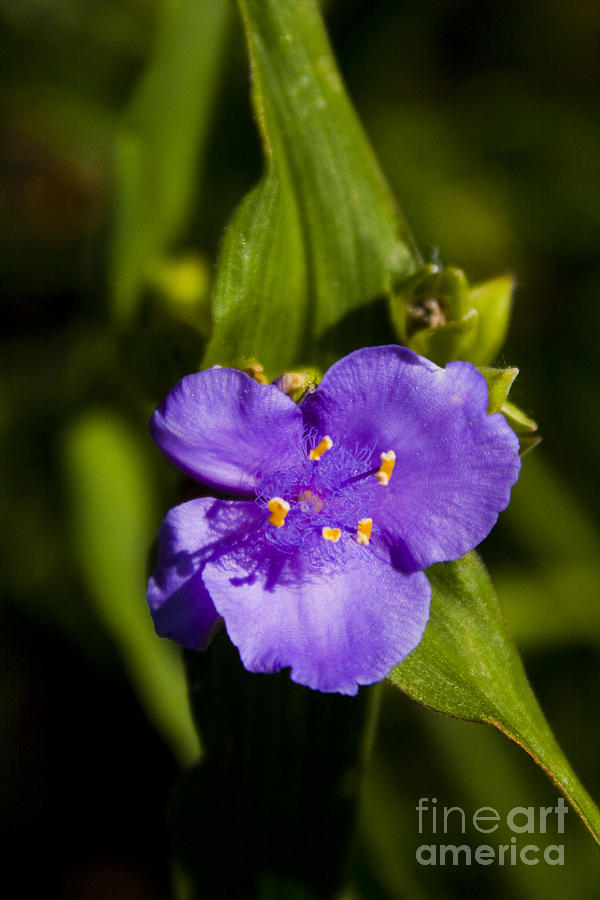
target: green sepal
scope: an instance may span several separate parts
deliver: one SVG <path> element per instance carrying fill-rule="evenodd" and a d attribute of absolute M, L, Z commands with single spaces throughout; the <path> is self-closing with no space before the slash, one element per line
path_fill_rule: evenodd
<path fill-rule="evenodd" d="M 509 401 L 505 401 L 502 407 L 502 411 L 512 429 L 519 435 L 523 434 L 527 435 L 538 430 L 537 423 L 514 404 Z"/>
<path fill-rule="evenodd" d="M 389 304 L 389 313 L 392 324 L 401 344 L 408 346 L 410 321 L 409 312 L 409 306 L 418 289 L 431 280 L 439 271 L 439 266 L 429 263 L 421 267 L 409 277 L 393 285 L 390 293 Z"/>
<path fill-rule="evenodd" d="M 451 268 L 445 270 L 435 263 L 429 263 L 420 267 L 416 273 L 392 287 L 390 302 L 390 316 L 399 338 L 402 343 L 409 346 L 411 337 L 421 327 L 420 320 L 424 315 L 423 306 L 429 300 L 433 300 L 438 306 L 440 315 L 444 320 L 459 319 L 467 312 L 465 297 L 466 278 L 460 270 Z"/>
<path fill-rule="evenodd" d="M 501 412 L 506 401 L 511 388 L 514 381 L 519 372 L 518 368 L 508 368 L 502 369 L 498 368 L 480 367 L 479 371 L 485 377 L 488 387 L 488 414 Z"/>
<path fill-rule="evenodd" d="M 479 314 L 479 326 L 470 350 L 469 360 L 476 365 L 487 366 L 496 358 L 504 343 L 508 329 L 512 305 L 512 296 L 515 284 L 515 278 L 511 275 L 505 275 L 472 287 L 469 292 L 469 303 Z"/>
<path fill-rule="evenodd" d="M 438 279 L 437 295 L 447 312 L 447 316 L 450 321 L 456 321 L 464 318 L 472 308 L 470 301 L 468 281 L 464 272 L 460 269 L 453 267 L 441 269 Z"/>
<path fill-rule="evenodd" d="M 515 368 L 508 368 L 504 369 L 496 368 L 479 367 L 480 373 L 485 377 L 488 387 L 488 414 L 501 412 L 505 417 L 508 423 L 519 438 L 521 458 L 541 442 L 542 438 L 536 433 L 538 424 L 513 403 L 508 400 L 508 395 L 519 370 Z"/>
<path fill-rule="evenodd" d="M 469 351 L 478 323 L 478 313 L 474 310 L 470 310 L 462 319 L 438 326 L 417 331 L 409 342 L 409 347 L 417 353 L 432 360 L 440 366 L 444 366 L 452 360 L 469 358 Z"/>
<path fill-rule="evenodd" d="M 521 409 L 508 400 L 504 402 L 501 410 L 505 417 L 508 423 L 519 438 L 520 450 L 521 457 L 528 453 L 541 442 L 542 438 L 536 433 L 538 427 L 536 422 L 524 413 Z"/>

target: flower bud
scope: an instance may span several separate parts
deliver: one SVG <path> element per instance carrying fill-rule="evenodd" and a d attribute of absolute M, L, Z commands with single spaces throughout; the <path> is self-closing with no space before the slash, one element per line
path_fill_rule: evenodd
<path fill-rule="evenodd" d="M 463 270 L 450 267 L 444 269 L 435 264 L 427 264 L 414 275 L 394 288 L 391 300 L 391 318 L 401 341 L 408 347 L 442 365 L 454 359 L 463 359 L 481 366 L 488 365 L 498 354 L 504 341 L 509 322 L 514 279 L 510 276 L 503 276 L 470 288 Z"/>
<path fill-rule="evenodd" d="M 305 368 L 295 372 L 286 372 L 274 379 L 272 383 L 284 393 L 296 402 L 300 402 L 307 395 L 315 391 L 316 387 L 322 376 L 321 372 L 314 368 Z"/>

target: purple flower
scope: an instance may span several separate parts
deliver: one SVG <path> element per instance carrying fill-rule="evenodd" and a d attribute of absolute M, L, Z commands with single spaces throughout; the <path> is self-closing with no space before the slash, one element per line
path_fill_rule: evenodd
<path fill-rule="evenodd" d="M 380 680 L 419 644 L 427 621 L 431 589 L 423 570 L 433 563 L 456 559 L 475 547 L 487 535 L 506 506 L 520 467 L 517 439 L 501 414 L 487 415 L 488 394 L 484 378 L 469 362 L 452 362 L 444 369 L 400 346 L 363 348 L 338 361 L 324 376 L 317 390 L 297 405 L 274 385 L 262 386 L 238 369 L 215 368 L 184 377 L 152 416 L 151 435 L 167 458 L 198 482 L 235 499 L 196 498 L 170 510 L 161 528 L 158 565 L 149 583 L 148 597 L 157 632 L 193 649 L 205 649 L 222 621 L 247 670 L 271 673 L 290 666 L 292 680 L 316 689 L 355 695 L 358 686 Z"/>

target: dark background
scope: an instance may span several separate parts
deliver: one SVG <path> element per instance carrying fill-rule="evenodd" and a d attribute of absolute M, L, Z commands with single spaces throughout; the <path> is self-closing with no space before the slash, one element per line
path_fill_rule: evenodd
<path fill-rule="evenodd" d="M 171 895 L 164 809 L 181 761 L 190 757 L 190 728 L 153 709 L 142 679 L 155 638 L 115 622 L 109 599 L 132 584 L 142 622 L 145 551 L 172 496 L 174 481 L 145 439 L 147 412 L 174 379 L 197 365 L 208 323 L 179 318 L 141 323 L 134 333 L 117 333 L 106 298 L 105 254 L 114 200 L 115 140 L 119 121 L 154 44 L 159 3 L 143 0 L 0 0 L 0 253 L 3 325 L 1 422 L 8 468 L 3 535 L 1 690 L 4 749 L 1 772 L 3 875 L 18 878 L 19 895 L 70 898 L 162 898 Z M 528 457 L 510 509 L 482 549 L 534 687 L 562 746 L 592 794 L 599 798 L 600 678 L 598 583 L 599 458 L 600 128 L 598 114 L 600 6 L 553 0 L 426 0 L 418 4 L 393 0 L 338 0 L 327 4 L 328 26 L 344 78 L 381 163 L 424 255 L 464 268 L 473 282 L 511 270 L 518 278 L 512 329 L 500 361 L 522 370 L 512 397 L 539 422 L 544 443 Z M 380 735 L 366 788 L 350 898 L 535 897 L 597 897 L 597 850 L 572 812 L 567 818 L 564 867 L 421 868 L 413 860 L 419 837 L 415 807 L 421 796 L 466 808 L 552 805 L 558 793 L 522 752 L 493 731 L 435 716 L 390 689 L 385 694 Z M 198 165 L 198 202 L 179 246 L 199 254 L 204 275 L 209 280 L 224 227 L 235 205 L 260 174 L 260 151 L 249 107 L 247 65 L 238 21 L 230 32 L 205 155 Z M 130 551 L 94 549 L 94 536 L 121 527 Z M 90 481 L 86 461 L 105 448 L 110 463 L 98 482 Z M 162 376 L 153 384 L 144 376 L 148 356 L 163 353 Z M 99 503 L 88 524 L 81 526 L 82 506 Z M 129 539 L 131 509 L 139 516 L 135 541 Z M 474 846 L 485 841 L 472 830 L 463 840 Z M 160 663 L 176 679 L 173 656 Z M 145 486 L 152 500 L 139 501 Z"/>

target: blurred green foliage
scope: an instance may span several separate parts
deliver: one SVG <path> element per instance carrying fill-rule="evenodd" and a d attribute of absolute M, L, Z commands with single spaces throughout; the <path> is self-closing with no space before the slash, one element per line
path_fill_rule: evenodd
<path fill-rule="evenodd" d="M 211 272 L 222 231 L 234 207 L 260 174 L 258 141 L 248 102 L 247 65 L 239 22 L 212 42 L 198 32 L 198 57 L 186 56 L 195 73 L 213 72 L 196 126 L 186 138 L 169 132 L 172 143 L 184 138 L 196 183 L 155 245 L 137 307 L 126 326 L 114 320 L 105 240 L 114 217 L 118 150 L 161 42 L 160 25 L 176 3 L 136 0 L 0 0 L 0 253 L 4 324 L 0 418 L 9 477 L 5 493 L 3 617 L 26 633 L 43 632 L 43 643 L 23 642 L 23 671 L 50 671 L 66 664 L 54 647 L 81 647 L 82 655 L 61 683 L 115 679 L 115 668 L 127 672 L 153 726 L 144 733 L 138 719 L 114 739 L 126 742 L 143 733 L 155 744 L 166 739 L 180 758 L 190 753 L 181 685 L 166 687 L 176 671 L 151 634 L 132 638 L 142 625 L 144 580 L 139 552 L 176 496 L 176 480 L 144 437 L 148 412 L 174 380 L 199 364 L 209 330 L 206 275 Z M 529 457 L 507 513 L 484 549 L 508 623 L 556 735 L 588 788 L 599 797 L 600 613 L 598 607 L 600 425 L 594 413 L 600 394 L 600 350 L 597 294 L 600 289 L 598 104 L 600 11 L 596 5 L 530 0 L 428 0 L 418 6 L 393 0 L 335 0 L 327 5 L 331 35 L 350 95 L 415 236 L 432 261 L 461 266 L 474 282 L 510 271 L 518 276 L 512 328 L 498 363 L 521 369 L 510 397 L 539 421 L 545 438 L 541 449 Z M 364 797 L 363 826 L 353 873 L 353 898 L 597 896 L 596 851 L 582 826 L 567 817 L 566 867 L 421 868 L 413 858 L 419 843 L 415 807 L 421 795 L 469 809 L 553 804 L 556 792 L 530 761 L 496 733 L 433 715 L 397 694 L 387 693 L 378 743 Z M 19 779 L 39 779 L 41 759 L 55 740 L 50 724 L 39 736 L 39 757 L 21 753 L 29 738 L 24 708 L 66 704 L 39 680 L 35 693 L 17 692 L 8 667 L 1 686 L 6 733 L 17 749 Z M 59 895 L 62 877 L 95 853 L 134 863 L 139 875 L 150 863 L 122 843 L 79 850 L 46 893 Z M 197 295 L 183 305 L 165 272 L 191 252 L 198 261 Z M 24 810 L 10 835 L 15 867 L 31 856 L 32 820 Z M 109 730 L 122 679 L 99 715 Z M 158 663 L 151 697 L 145 675 L 153 643 Z M 124 515 L 136 523 L 136 540 L 118 537 Z M 72 721 L 72 753 L 87 753 L 76 723 Z M 143 897 L 159 897 L 158 889 L 145 881 Z M 125 582 L 108 569 L 117 566 L 127 573 Z M 148 792 L 159 774 L 147 769 Z M 117 865 L 116 885 L 128 883 Z M 82 802 L 77 815 L 94 815 Z"/>
<path fill-rule="evenodd" d="M 154 492 L 148 490 L 151 474 L 138 433 L 132 433 L 127 424 L 109 413 L 92 409 L 79 416 L 66 431 L 62 448 L 68 517 L 72 529 L 70 550 L 79 565 L 99 622 L 120 652 L 127 672 L 151 721 L 168 740 L 182 765 L 192 763 L 199 755 L 198 741 L 187 712 L 181 657 L 177 648 L 169 642 L 157 642 L 140 585 L 144 582 L 146 556 L 155 538 L 152 529 L 158 513 L 154 508 Z"/>
<path fill-rule="evenodd" d="M 158 23 L 156 44 L 118 127 L 116 146 L 116 165 L 115 204 L 110 242 L 110 287 L 115 318 L 121 323 L 131 321 L 151 263 L 181 232 L 189 216 L 203 156 L 210 112 L 219 94 L 217 77 L 220 72 L 230 9 L 222 0 L 177 0 L 164 3 Z"/>

